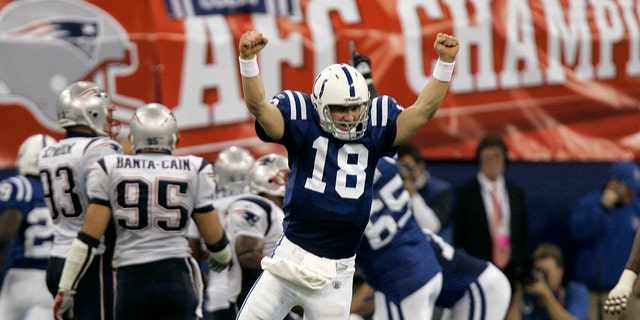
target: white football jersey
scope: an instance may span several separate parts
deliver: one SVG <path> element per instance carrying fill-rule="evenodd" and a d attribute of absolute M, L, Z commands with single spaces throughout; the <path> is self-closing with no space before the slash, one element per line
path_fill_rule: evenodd
<path fill-rule="evenodd" d="M 54 230 L 54 240 L 50 256 L 65 258 L 73 239 L 75 239 L 82 226 L 89 203 L 86 188 L 86 182 L 91 166 L 104 156 L 112 154 L 122 154 L 122 148 L 117 142 L 105 137 L 70 137 L 45 147 L 40 153 L 38 163 L 45 200 L 53 218 Z M 97 252 L 99 254 L 104 253 L 104 244 L 101 244 Z"/>
<path fill-rule="evenodd" d="M 205 308 L 207 311 L 211 312 L 229 307 L 229 302 L 236 303 L 236 298 L 240 293 L 239 288 L 229 287 L 229 282 L 238 282 L 230 279 L 241 276 L 233 265 L 231 269 L 226 269 L 220 272 L 209 272 L 208 281 L 206 289 L 207 298 Z M 233 201 L 239 197 L 250 194 L 249 186 L 247 185 L 230 188 L 221 188 L 216 191 L 214 198 L 214 205 L 218 213 L 222 226 L 226 231 L 226 209 Z M 197 233 L 197 228 L 190 228 L 196 230 Z M 234 251 L 232 246 L 232 252 Z"/>
<path fill-rule="evenodd" d="M 264 240 L 263 256 L 271 256 L 273 251 L 283 232 L 283 225 L 284 213 L 282 209 L 269 200 L 263 197 L 255 195 L 246 195 L 237 199 L 229 205 L 226 211 L 227 220 L 226 225 L 227 236 L 232 248 L 235 248 L 235 241 L 238 236 L 246 236 Z M 233 257 L 234 261 L 229 282 L 230 289 L 234 292 L 240 293 L 242 286 L 242 272 L 235 253 Z"/>
<path fill-rule="evenodd" d="M 92 202 L 111 206 L 117 234 L 113 263 L 114 267 L 151 262 L 164 259 L 189 257 L 191 252 L 187 239 L 188 227 L 192 214 L 199 214 L 213 210 L 212 196 L 215 189 L 212 166 L 201 157 L 191 156 L 175 156 L 163 154 L 138 154 L 134 156 L 118 155 L 107 156 L 96 164 L 90 174 L 88 182 L 88 193 Z"/>

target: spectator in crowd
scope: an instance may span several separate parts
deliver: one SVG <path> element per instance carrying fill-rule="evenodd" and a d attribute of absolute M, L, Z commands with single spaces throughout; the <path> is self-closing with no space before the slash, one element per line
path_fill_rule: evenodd
<path fill-rule="evenodd" d="M 456 206 L 454 230 L 454 242 L 455 246 L 478 258 L 490 261 L 505 273 L 511 284 L 512 292 L 516 292 L 517 281 L 526 265 L 529 257 L 527 205 L 525 192 L 520 185 L 506 178 L 504 174 L 508 163 L 508 148 L 501 136 L 496 134 L 487 134 L 480 141 L 476 149 L 476 159 L 479 169 L 476 177 L 460 185 L 456 191 Z M 519 312 L 514 309 L 510 307 L 510 312 Z"/>
<path fill-rule="evenodd" d="M 78 283 L 91 263 L 101 238 L 111 221 L 115 221 L 117 234 L 113 263 L 113 267 L 117 269 L 115 319 L 201 319 L 202 287 L 200 269 L 196 261 L 192 258 L 187 239 L 187 226 L 192 217 L 209 250 L 208 262 L 211 269 L 217 271 L 227 268 L 231 258 L 231 249 L 212 203 L 212 196 L 215 187 L 212 166 L 201 157 L 191 156 L 174 156 L 173 152 L 179 136 L 177 122 L 172 112 L 164 105 L 152 103 L 138 108 L 134 113 L 130 122 L 131 137 L 135 155 L 112 155 L 106 156 L 93 165 L 87 181 L 87 190 L 91 201 L 81 230 L 73 241 L 63 269 L 54 311 L 56 317 L 67 313 L 73 306 L 73 298 Z"/>
<path fill-rule="evenodd" d="M 631 252 L 634 238 L 640 227 L 640 201 L 637 196 L 640 191 L 640 170 L 636 164 L 630 161 L 619 161 L 612 164 L 602 188 L 591 192 L 578 199 L 571 209 L 569 219 L 569 228 L 575 250 L 575 266 L 572 274 L 575 279 L 586 284 L 589 289 L 589 319 L 602 319 L 604 315 L 604 303 L 611 289 L 615 287 Z"/>
<path fill-rule="evenodd" d="M 585 284 L 567 278 L 564 271 L 564 256 L 559 246 L 549 243 L 542 243 L 535 248 L 532 257 L 532 270 L 523 278 L 525 294 L 515 298 L 516 303 L 520 303 L 521 317 L 511 319 L 534 320 L 544 320 L 548 319 L 561 320 L 587 320 L 588 302 L 588 289 Z"/>
<path fill-rule="evenodd" d="M 38 169 L 37 162 L 40 151 L 46 146 L 56 142 L 54 138 L 43 134 L 34 134 L 24 140 L 19 149 L 16 165 L 18 175 L 10 177 L 0 182 L 0 255 L 4 257 L 4 263 L 0 263 L 2 267 L 2 286 L 0 290 L 0 319 L 11 320 L 35 320 L 51 318 L 51 311 L 54 301 L 46 286 L 46 269 L 53 239 L 53 227 L 50 213 L 46 206 Z"/>
<path fill-rule="evenodd" d="M 91 82 L 81 81 L 72 84 L 60 93 L 57 102 L 58 125 L 67 131 L 64 139 L 45 147 L 40 154 L 38 162 L 45 200 L 52 216 L 54 228 L 54 238 L 47 270 L 47 286 L 52 296 L 56 296 L 63 267 L 73 241 L 76 237 L 84 221 L 89 200 L 86 180 L 89 174 L 91 166 L 104 156 L 114 154 L 122 154 L 122 147 L 109 137 L 117 135 L 113 129 L 118 125 L 110 117 L 113 105 L 108 93 L 101 87 Z M 112 226 L 99 241 L 99 245 L 95 252 L 96 256 L 86 274 L 77 286 L 73 314 L 76 320 L 91 320 L 112 319 L 113 303 L 113 271 L 111 262 L 115 232 Z"/>
<path fill-rule="evenodd" d="M 408 179 L 404 179 L 405 186 L 412 198 L 414 203 L 414 207 L 420 206 L 422 215 L 416 215 L 416 219 L 423 221 L 420 225 L 428 226 L 428 229 L 440 235 L 449 243 L 453 242 L 452 235 L 453 228 L 451 223 L 454 201 L 454 190 L 452 185 L 446 181 L 430 174 L 426 167 L 426 162 L 417 147 L 411 144 L 405 144 L 399 147 L 398 154 L 398 162 L 401 174 L 407 175 Z"/>
<path fill-rule="evenodd" d="M 306 319 L 344 319 L 348 317 L 355 266 L 355 255 L 368 220 L 372 197 L 372 187 L 376 162 L 383 156 L 394 156 L 396 147 L 405 142 L 433 117 L 445 98 L 459 46 L 456 38 L 442 33 L 438 34 L 434 46 L 439 57 L 433 76 L 420 93 L 416 101 L 405 109 L 399 108 L 396 101 L 389 97 L 370 99 L 367 82 L 361 73 L 347 64 L 333 64 L 320 71 L 314 82 L 311 95 L 297 91 L 286 91 L 279 93 L 271 100 L 267 100 L 255 55 L 264 48 L 269 40 L 256 30 L 244 33 L 239 42 L 240 68 L 246 106 L 256 118 L 256 132 L 263 141 L 283 144 L 288 152 L 291 177 L 288 181 L 284 209 L 284 236 L 274 251 L 272 259 L 263 264 L 264 271 L 241 308 L 238 319 L 282 318 L 296 305 L 303 306 Z"/>

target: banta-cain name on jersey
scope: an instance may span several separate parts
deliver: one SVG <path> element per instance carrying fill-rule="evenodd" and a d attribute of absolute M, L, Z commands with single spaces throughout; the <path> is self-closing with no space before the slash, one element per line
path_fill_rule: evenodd
<path fill-rule="evenodd" d="M 159 168 L 166 169 L 187 170 L 191 170 L 189 159 L 175 159 L 157 160 L 157 161 L 146 159 L 141 159 L 125 157 L 117 157 L 116 168 L 135 169 L 155 169 Z"/>

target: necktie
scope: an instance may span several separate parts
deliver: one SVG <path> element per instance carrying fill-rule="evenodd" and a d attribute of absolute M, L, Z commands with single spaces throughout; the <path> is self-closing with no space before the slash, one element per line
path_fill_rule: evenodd
<path fill-rule="evenodd" d="M 502 218 L 502 206 L 498 195 L 498 191 L 495 184 L 492 189 L 492 193 L 493 209 L 491 225 L 492 226 L 493 244 L 493 262 L 498 268 L 503 269 L 506 267 L 510 259 L 510 250 L 511 242 L 509 233 L 507 227 Z"/>

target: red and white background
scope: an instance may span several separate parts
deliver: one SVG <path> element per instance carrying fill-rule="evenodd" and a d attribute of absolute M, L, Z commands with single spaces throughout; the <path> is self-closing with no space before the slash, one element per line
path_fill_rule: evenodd
<path fill-rule="evenodd" d="M 436 57 L 432 44 L 438 31 L 458 36 L 461 44 L 449 93 L 437 115 L 410 141 L 420 146 L 425 158 L 447 160 L 471 160 L 477 140 L 489 131 L 504 134 L 514 160 L 537 161 L 602 161 L 640 158 L 640 0 L 383 0 L 235 0 L 142 0 L 79 1 L 75 0 L 17 1 L 0 0 L 0 137 L 0 168 L 13 168 L 18 146 L 29 134 L 46 133 L 60 139 L 64 134 L 56 125 L 55 95 L 69 83 L 83 78 L 106 86 L 117 107 L 116 118 L 126 124 L 134 108 L 148 102 L 160 102 L 174 110 L 182 133 L 177 154 L 197 154 L 212 160 L 220 150 L 230 145 L 243 145 L 258 155 L 282 150 L 279 146 L 260 142 L 254 132 L 254 121 L 244 105 L 237 61 L 237 41 L 244 31 L 256 28 L 271 40 L 258 59 L 268 98 L 285 88 L 309 92 L 315 74 L 329 63 L 350 61 L 349 42 L 353 41 L 358 52 L 370 57 L 378 91 L 392 96 L 401 104 L 409 107 L 430 77 Z"/>

